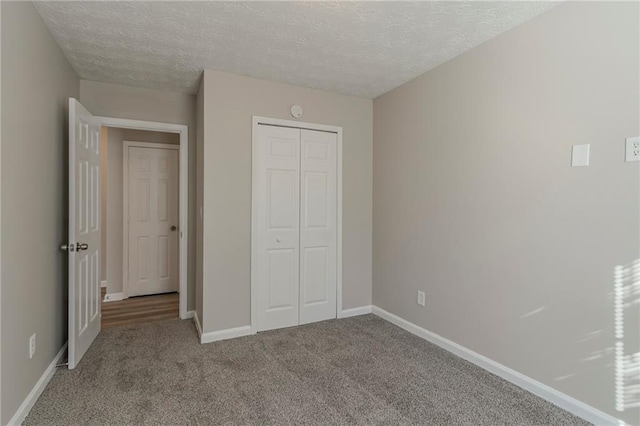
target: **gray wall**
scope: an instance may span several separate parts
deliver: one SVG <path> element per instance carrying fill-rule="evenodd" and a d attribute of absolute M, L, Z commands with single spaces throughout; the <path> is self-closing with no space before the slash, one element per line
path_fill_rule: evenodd
<path fill-rule="evenodd" d="M 67 334 L 67 256 L 58 248 L 67 238 L 67 115 L 68 97 L 78 97 L 79 81 L 63 54 L 45 27 L 31 3 L 1 2 L 2 105 L 2 210 L 1 214 L 2 228 L 2 342 L 1 346 L 2 394 L 2 425 L 8 422 L 65 342 Z M 33 359 L 28 359 L 28 338 L 33 333 L 37 333 L 37 352 Z"/>
<path fill-rule="evenodd" d="M 638 411 L 621 414 L 614 410 L 613 329 L 613 267 L 639 258 L 639 163 L 624 163 L 624 138 L 640 135 L 638 3 L 566 3 L 450 61 L 374 100 L 374 264 L 373 304 L 612 415 L 638 421 Z M 591 167 L 570 168 L 571 145 L 591 143 Z M 638 323 L 627 323 L 627 336 L 639 336 Z M 426 291 L 426 308 L 416 304 L 418 289 Z M 627 351 L 640 351 L 636 341 Z"/>
<path fill-rule="evenodd" d="M 204 193 L 203 179 L 204 173 L 204 107 L 204 79 L 202 79 L 197 94 L 196 104 L 197 124 L 197 141 L 196 160 L 197 164 L 196 203 L 196 265 L 196 313 L 198 321 L 202 321 L 203 315 L 203 225 L 202 216 L 200 213 L 203 203 Z"/>
<path fill-rule="evenodd" d="M 100 172 L 101 170 L 100 181 L 101 187 L 100 222 L 101 239 L 100 258 L 100 276 L 101 284 L 106 281 L 107 271 L 107 239 L 108 235 L 107 230 L 107 182 L 109 178 L 108 169 L 108 127 L 101 127 L 101 149 L 100 153 L 101 167 Z"/>
<path fill-rule="evenodd" d="M 80 101 L 93 115 L 188 125 L 189 129 L 189 206 L 188 289 L 188 310 L 193 310 L 195 306 L 195 278 L 196 216 L 195 204 L 196 200 L 196 131 L 195 96 L 186 94 L 161 91 L 157 90 L 131 87 L 114 84 L 80 80 Z"/>
<path fill-rule="evenodd" d="M 128 141 L 179 144 L 179 134 L 116 128 L 107 128 L 107 151 L 106 196 L 102 198 L 105 205 L 106 214 L 103 218 L 103 223 L 107 229 L 105 245 L 107 293 L 122 293 L 123 254 L 123 142 Z"/>
<path fill-rule="evenodd" d="M 215 71 L 206 70 L 204 74 L 204 153 L 203 182 L 204 186 L 203 263 L 203 327 L 205 332 L 250 325 L 250 248 L 251 226 L 251 148 L 252 114 L 290 120 L 289 109 L 292 104 L 300 104 L 305 111 L 302 121 L 343 126 L 343 309 L 371 304 L 372 201 L 372 100 L 336 94 Z"/>
<path fill-rule="evenodd" d="M 0 243 L 0 343 L 2 340 L 2 297 L 1 299 L 2 291 L 2 281 L 1 283 L 2 275 L 1 248 L 2 244 Z M 1 143 L 2 139 L 1 135 L 2 123 L 2 115 L 1 111 L 2 99 L 1 100 L 2 93 L 2 89 L 1 91 L 2 84 L 0 84 L 0 188 L 2 188 L 1 177 L 2 173 L 1 172 L 2 168 L 1 166 L 2 162 L 1 157 Z M 2 352 L 0 347 L 0 423 L 2 423 L 2 385 L 1 387 L 2 379 Z M 0 7 L 0 51 L 1 53 L 1 46 L 2 34 L 1 27 L 2 17 L 1 19 L 2 11 L 2 7 Z M 2 60 L 2 56 L 0 53 L 0 81 L 1 81 Z M 0 242 L 2 241 L 1 222 L 2 222 L 0 219 Z M 0 213 L 1 211 L 1 201 L 2 197 L 0 195 Z"/>

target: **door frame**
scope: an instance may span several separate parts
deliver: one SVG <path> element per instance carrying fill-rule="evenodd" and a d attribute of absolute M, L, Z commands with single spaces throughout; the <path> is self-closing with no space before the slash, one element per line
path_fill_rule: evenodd
<path fill-rule="evenodd" d="M 188 290 L 188 266 L 187 262 L 188 246 L 188 216 L 189 212 L 188 199 L 188 175 L 189 171 L 188 162 L 189 155 L 188 138 L 188 126 L 179 124 L 146 121 L 106 117 L 96 117 L 100 125 L 106 127 L 110 127 L 171 133 L 178 133 L 180 138 L 179 151 L 179 260 L 179 313 L 180 319 L 189 319 L 189 314 L 187 310 Z M 122 227 L 125 228 L 124 222 Z"/>
<path fill-rule="evenodd" d="M 257 328 L 255 323 L 257 306 L 256 300 L 256 283 L 254 279 L 257 275 L 256 267 L 257 249 L 254 231 L 257 227 L 258 213 L 256 208 L 258 196 L 258 174 L 256 169 L 258 162 L 258 125 L 267 125 L 333 133 L 337 135 L 337 228 L 336 253 L 336 318 L 342 318 L 342 278 L 343 274 L 342 261 L 343 211 L 342 206 L 343 202 L 343 169 L 342 165 L 343 157 L 343 129 L 339 126 L 328 125 L 272 118 L 253 115 L 252 120 L 252 171 L 251 244 L 251 333 L 255 335 Z"/>
<path fill-rule="evenodd" d="M 169 144 L 123 140 L 123 156 L 122 160 L 123 168 L 123 197 L 122 201 L 123 207 L 123 245 L 122 249 L 123 259 L 122 282 L 122 287 L 123 299 L 128 298 L 129 270 L 129 188 L 129 148 L 134 147 L 152 149 L 162 149 L 179 151 L 180 146 L 175 144 Z M 181 259 L 179 259 L 178 266 L 179 268 L 178 275 L 180 275 L 180 263 Z M 181 169 L 179 163 L 177 168 Z M 178 163 L 181 161 L 178 158 Z"/>

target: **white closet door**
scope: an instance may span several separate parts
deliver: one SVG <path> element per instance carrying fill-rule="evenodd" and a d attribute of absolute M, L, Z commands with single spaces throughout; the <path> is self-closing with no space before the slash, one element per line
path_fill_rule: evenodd
<path fill-rule="evenodd" d="M 252 321 L 256 331 L 299 325 L 299 248 L 300 236 L 299 232 L 300 178 L 300 129 L 260 125 L 258 129 L 259 135 L 254 171 L 257 175 L 257 203 L 255 207 L 257 216 L 254 237 L 256 259 L 253 294 L 257 318 Z"/>
<path fill-rule="evenodd" d="M 337 250 L 337 135 L 333 133 L 307 130 L 301 130 L 301 138 L 300 243 L 300 324 L 302 324 L 336 318 Z"/>

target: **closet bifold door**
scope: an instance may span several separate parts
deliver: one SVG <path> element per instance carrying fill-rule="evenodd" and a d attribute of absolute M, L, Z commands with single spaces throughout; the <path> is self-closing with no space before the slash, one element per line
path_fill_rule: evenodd
<path fill-rule="evenodd" d="M 255 234 L 256 276 L 252 278 L 256 284 L 254 293 L 256 306 L 256 331 L 299 325 L 300 229 L 300 129 L 262 125 L 258 125 L 257 164 L 257 203 L 255 207 L 257 216 Z"/>
<path fill-rule="evenodd" d="M 300 173 L 301 177 L 300 204 L 300 324 L 308 323 L 336 318 L 337 254 L 337 134 L 303 129 L 301 133 L 301 154 Z"/>

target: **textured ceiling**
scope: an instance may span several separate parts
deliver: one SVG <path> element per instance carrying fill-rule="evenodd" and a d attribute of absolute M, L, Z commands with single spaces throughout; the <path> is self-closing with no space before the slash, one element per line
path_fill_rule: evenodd
<path fill-rule="evenodd" d="M 191 93 L 195 92 L 202 69 L 214 69 L 352 95 L 374 98 L 481 43 L 553 7 L 558 3 L 530 1 L 526 2 L 440 1 L 418 2 L 122 2 L 36 2 L 36 8 L 79 76 L 84 79 Z"/>

